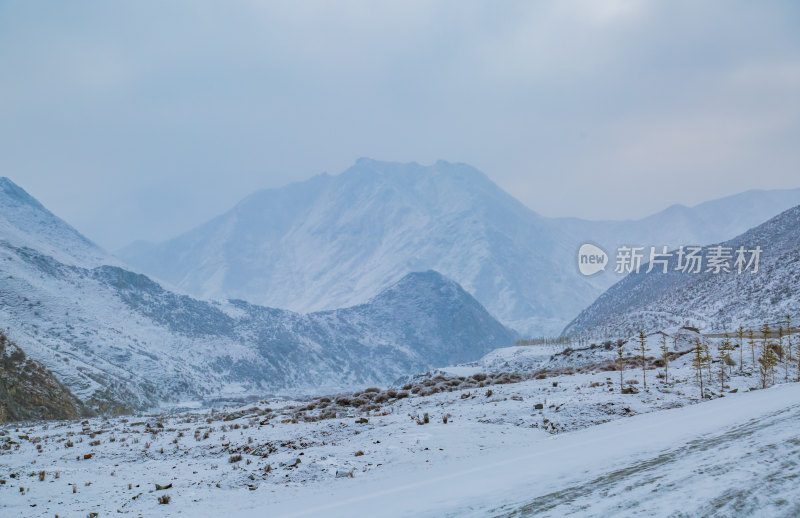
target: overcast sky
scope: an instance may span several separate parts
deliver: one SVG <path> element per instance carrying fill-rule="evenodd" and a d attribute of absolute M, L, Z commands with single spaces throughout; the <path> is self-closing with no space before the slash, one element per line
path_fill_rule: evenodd
<path fill-rule="evenodd" d="M 675 203 L 692 204 L 753 188 L 800 188 L 800 2 L 672 1 L 443 2 L 433 1 L 354 2 L 54 1 L 0 0 L 0 171 L 99 244 L 113 250 L 135 239 L 163 240 L 224 211 L 255 190 L 305 179 L 320 172 L 339 173 L 360 157 L 428 163 L 441 159 L 471 163 L 538 213 L 549 216 L 577 216 L 592 219 L 640 217 Z"/>

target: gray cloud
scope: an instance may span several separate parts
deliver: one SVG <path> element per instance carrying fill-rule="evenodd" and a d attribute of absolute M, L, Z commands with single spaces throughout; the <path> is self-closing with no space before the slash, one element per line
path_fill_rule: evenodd
<path fill-rule="evenodd" d="M 322 171 L 338 173 L 361 155 L 390 160 L 432 162 L 439 158 L 472 163 L 539 213 L 552 216 L 573 215 L 595 219 L 639 217 L 676 202 L 690 204 L 748 189 L 797 187 L 800 130 L 800 9 L 795 2 L 645 2 L 616 0 L 539 2 L 107 2 L 2 2 L 0 10 L 0 170 L 99 243 L 113 249 L 135 239 L 162 240 L 220 212 L 254 190 L 303 179 Z"/>

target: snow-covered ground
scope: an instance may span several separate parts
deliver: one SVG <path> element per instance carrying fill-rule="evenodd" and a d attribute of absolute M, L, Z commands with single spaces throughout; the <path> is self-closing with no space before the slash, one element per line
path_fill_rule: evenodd
<path fill-rule="evenodd" d="M 213 503 L 205 512 L 223 511 L 239 516 L 474 516 L 797 516 L 800 509 L 796 483 L 800 470 L 800 434 L 797 424 L 800 414 L 800 385 L 794 384 L 688 407 L 643 415 L 548 438 L 530 438 L 526 441 L 507 441 L 504 448 L 415 470 L 397 470 L 358 484 L 337 482 L 297 489 L 278 496 L 273 503 L 272 496 Z"/>
<path fill-rule="evenodd" d="M 754 375 L 733 375 L 722 393 L 719 382 L 712 380 L 709 393 L 717 399 L 682 409 L 700 398 L 688 354 L 670 363 L 670 383 L 656 377 L 662 369 L 647 370 L 648 390 L 626 395 L 618 391 L 619 372 L 602 370 L 613 353 L 603 347 L 573 351 L 568 357 L 533 347 L 497 351 L 450 378 L 420 377 L 413 383 L 426 389 L 373 407 L 368 411 L 339 408 L 335 418 L 316 419 L 320 408 L 307 410 L 315 401 L 267 401 L 247 407 L 182 413 L 4 426 L 0 433 L 0 515 L 19 516 L 153 515 L 218 516 L 380 516 L 589 515 L 684 513 L 699 516 L 735 514 L 737 510 L 791 515 L 800 501 L 788 489 L 800 446 L 800 433 L 794 434 L 800 410 L 800 386 L 793 384 L 748 393 L 760 383 Z M 478 383 L 469 369 L 488 371 L 497 366 L 526 373 L 522 382 L 490 385 L 492 376 Z M 432 387 L 446 387 L 451 382 L 484 385 L 421 396 Z M 568 360 L 584 365 L 570 374 L 561 371 Z M 623 379 L 641 381 L 642 371 L 630 369 Z M 649 338 L 652 355 L 659 337 Z M 171 498 L 166 506 L 157 502 L 165 494 Z M 535 356 L 544 370 L 533 371 Z"/>

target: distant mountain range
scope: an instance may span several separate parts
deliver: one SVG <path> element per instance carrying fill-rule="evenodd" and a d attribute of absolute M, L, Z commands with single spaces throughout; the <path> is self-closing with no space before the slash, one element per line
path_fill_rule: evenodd
<path fill-rule="evenodd" d="M 165 401 L 258 395 L 267 393 L 334 390 L 370 384 L 384 384 L 404 375 L 477 358 L 496 348 L 509 345 L 516 338 L 456 283 L 433 271 L 408 273 L 362 304 L 342 309 L 305 314 L 260 306 L 243 301 L 208 302 L 172 292 L 141 274 L 129 270 L 50 212 L 10 180 L 0 178 L 0 321 L 8 334 L 28 356 L 40 362 L 91 408 L 104 411 L 151 407 Z"/>
<path fill-rule="evenodd" d="M 635 328 L 688 323 L 712 330 L 798 312 L 798 208 L 792 209 L 726 244 L 763 247 L 759 276 L 664 275 L 626 277 L 582 313 L 580 309 L 620 277 L 609 271 L 589 278 L 577 273 L 576 254 L 579 243 L 590 240 L 611 250 L 618 244 L 669 245 L 721 242 L 713 237 L 736 231 L 800 198 L 798 191 L 754 191 L 689 208 L 675 207 L 640 221 L 604 222 L 545 218 L 530 211 L 470 166 L 440 162 L 432 166 L 361 161 L 339 176 L 322 175 L 305 182 L 255 194 L 224 215 L 179 238 L 160 245 L 136 245 L 122 255 L 181 289 L 224 300 L 203 299 L 184 294 L 135 271 L 85 238 L 7 178 L 0 179 L 0 319 L 7 335 L 92 409 L 104 411 L 151 407 L 167 401 L 239 397 L 271 393 L 335 391 L 370 384 L 385 384 L 405 375 L 474 360 L 497 348 L 508 346 L 518 336 L 494 317 L 531 333 L 550 331 L 572 315 L 580 315 L 565 331 L 584 334 L 602 329 L 626 336 Z M 287 305 L 302 312 L 269 307 Z"/>
<path fill-rule="evenodd" d="M 527 336 L 555 335 L 609 287 L 622 278 L 610 269 L 593 277 L 582 277 L 577 270 L 577 249 L 587 241 L 603 246 L 612 257 L 618 245 L 671 246 L 711 243 L 729 239 L 800 202 L 800 189 L 783 191 L 751 191 L 688 208 L 678 205 L 636 221 L 589 221 L 572 218 L 547 218 L 537 214 L 492 183 L 484 174 L 467 165 L 441 161 L 428 166 L 361 159 L 337 177 L 324 174 L 299 183 L 255 193 L 224 214 L 176 238 L 157 244 L 137 242 L 120 251 L 118 256 L 141 271 L 203 298 L 236 298 L 302 312 L 324 310 L 364 302 L 412 271 L 435 270 L 459 283 L 504 324 Z"/>
<path fill-rule="evenodd" d="M 689 325 L 706 331 L 733 332 L 740 325 L 757 329 L 765 322 L 776 328 L 785 321 L 786 315 L 792 315 L 795 320 L 793 327 L 800 322 L 800 205 L 782 213 L 766 222 L 719 246 L 733 251 L 731 260 L 726 262 L 730 265 L 731 273 L 708 271 L 709 263 L 702 267 L 700 273 L 688 273 L 676 269 L 679 256 L 673 255 L 668 265 L 668 272 L 664 275 L 661 264 L 647 275 L 645 265 L 638 274 L 632 273 L 608 290 L 566 327 L 564 334 L 586 334 L 610 337 L 627 337 L 639 329 L 651 331 L 678 325 Z M 741 246 L 746 251 L 761 248 L 757 273 L 753 273 L 753 266 L 741 273 L 735 268 L 736 252 Z M 714 249 L 717 245 L 706 246 L 702 256 L 708 257 L 709 249 Z M 746 253 L 744 257 L 749 262 L 752 255 Z"/>

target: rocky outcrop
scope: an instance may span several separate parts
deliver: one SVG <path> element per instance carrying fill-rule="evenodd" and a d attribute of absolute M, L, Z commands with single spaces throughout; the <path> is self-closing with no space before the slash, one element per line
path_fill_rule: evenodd
<path fill-rule="evenodd" d="M 73 419 L 89 414 L 83 404 L 66 388 L 40 363 L 27 357 L 23 351 L 6 337 L 4 333 L 0 332 L 0 424 L 15 421 L 49 419 Z"/>

